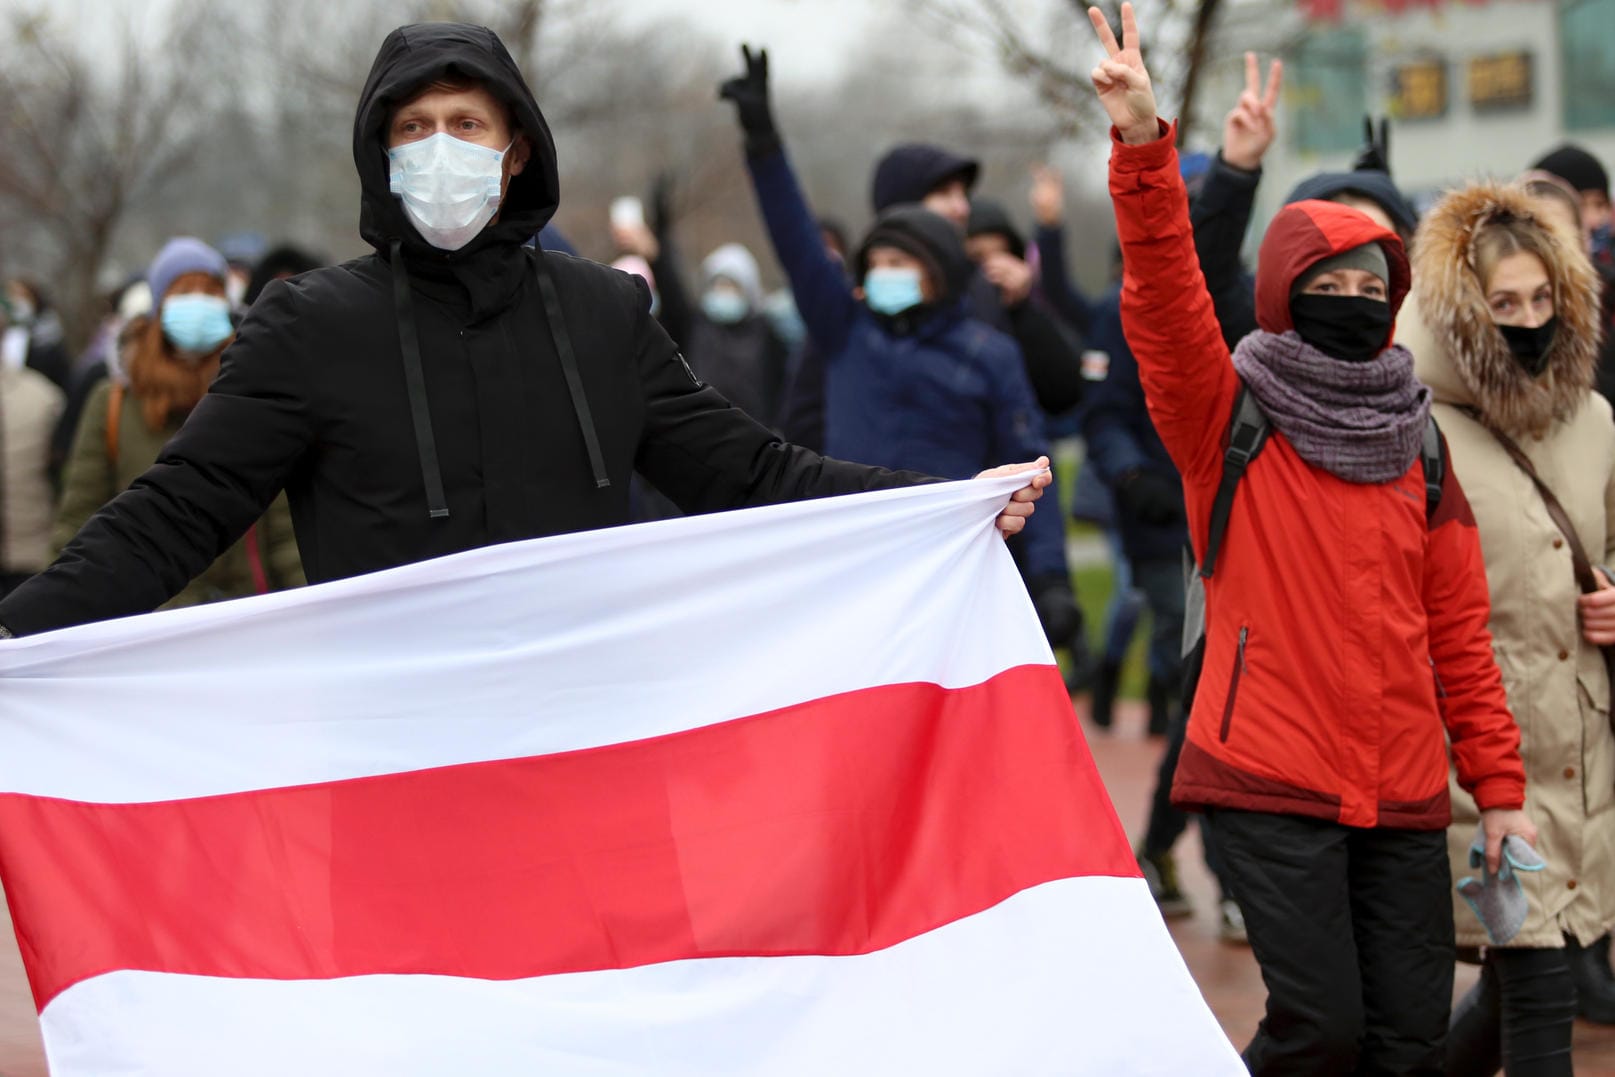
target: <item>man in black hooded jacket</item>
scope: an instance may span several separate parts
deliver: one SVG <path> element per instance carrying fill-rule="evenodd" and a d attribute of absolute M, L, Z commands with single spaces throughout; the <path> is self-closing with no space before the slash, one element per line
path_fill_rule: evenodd
<path fill-rule="evenodd" d="M 636 469 L 687 511 L 696 512 L 913 484 L 925 477 L 836 462 L 783 443 L 697 381 L 649 313 L 649 293 L 638 279 L 585 261 L 522 246 L 552 216 L 560 197 L 555 152 L 548 128 L 515 63 L 492 30 L 459 24 L 422 24 L 395 29 L 384 41 L 360 98 L 353 150 L 362 185 L 361 232 L 376 254 L 267 285 L 226 352 L 217 381 L 151 470 L 92 519 L 54 565 L 0 602 L 0 627 L 18 635 L 155 609 L 246 531 L 282 487 L 288 491 L 302 560 L 312 584 L 496 543 L 627 523 L 629 475 Z M 483 226 L 435 232 L 431 210 L 457 204 L 430 185 L 463 179 L 466 168 L 431 168 L 432 153 L 493 171 L 482 189 Z M 1047 478 L 1039 473 L 1007 508 L 1000 529 L 1018 531 Z"/>

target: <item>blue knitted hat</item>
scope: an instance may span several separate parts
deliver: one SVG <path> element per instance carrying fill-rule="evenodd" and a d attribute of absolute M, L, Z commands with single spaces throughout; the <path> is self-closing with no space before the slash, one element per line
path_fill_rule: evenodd
<path fill-rule="evenodd" d="M 228 272 L 226 260 L 219 252 L 201 240 L 193 237 L 175 237 L 165 244 L 149 267 L 147 277 L 154 305 L 160 306 L 164 296 L 177 278 L 190 272 L 201 272 L 217 277 L 222 284 Z"/>

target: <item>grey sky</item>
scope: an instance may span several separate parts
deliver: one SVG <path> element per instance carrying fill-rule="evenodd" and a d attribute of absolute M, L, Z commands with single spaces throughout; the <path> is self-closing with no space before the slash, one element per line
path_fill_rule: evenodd
<path fill-rule="evenodd" d="M 933 27 L 923 26 L 902 0 L 595 0 L 623 24 L 684 23 L 718 41 L 747 42 L 772 47 L 782 58 L 776 66 L 777 84 L 787 87 L 836 77 L 871 32 L 890 33 L 895 26 L 925 38 L 929 49 L 938 49 Z M 108 56 L 125 23 L 157 33 L 164 21 L 160 16 L 173 0 L 0 0 L 0 11 L 44 9 L 58 25 L 66 25 L 83 40 L 107 44 Z M 1013 88 L 985 46 L 969 55 L 959 52 L 946 80 L 925 90 L 949 97 L 963 93 L 978 100 L 997 97 Z M 1033 18 L 1047 10 L 1048 0 L 1006 0 L 1007 8 Z M 209 0 L 221 6 L 273 7 L 277 0 Z M 387 0 L 366 0 L 381 7 Z"/>
<path fill-rule="evenodd" d="M 617 8 L 625 22 L 671 18 L 685 18 L 721 40 L 756 43 L 777 48 L 789 47 L 793 53 L 815 57 L 814 74 L 831 75 L 824 60 L 844 57 L 857 39 L 879 21 L 875 12 L 882 7 L 896 8 L 900 0 L 619 0 Z M 802 78 L 801 69 L 793 72 L 790 64 L 782 74 Z"/>

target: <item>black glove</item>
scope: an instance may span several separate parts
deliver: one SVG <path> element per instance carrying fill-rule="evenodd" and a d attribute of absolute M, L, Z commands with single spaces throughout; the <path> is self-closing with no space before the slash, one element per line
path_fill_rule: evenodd
<path fill-rule="evenodd" d="M 663 171 L 658 173 L 652 183 L 648 200 L 649 219 L 647 223 L 653 234 L 662 240 L 671 230 L 674 218 L 673 205 L 674 180 L 671 172 Z"/>
<path fill-rule="evenodd" d="M 1028 588 L 1045 635 L 1052 646 L 1066 646 L 1083 629 L 1083 614 L 1076 602 L 1069 578 L 1059 574 L 1049 574 L 1028 579 Z"/>
<path fill-rule="evenodd" d="M 741 126 L 745 134 L 746 153 L 750 156 L 760 156 L 779 148 L 780 142 L 771 112 L 768 83 L 768 55 L 766 49 L 761 49 L 754 55 L 748 46 L 742 45 L 741 49 L 746 68 L 746 74 L 725 81 L 719 88 L 719 98 L 731 101 L 736 105 Z"/>
<path fill-rule="evenodd" d="M 1372 117 L 1364 115 L 1365 143 L 1353 163 L 1353 171 L 1378 170 L 1390 175 L 1389 156 L 1389 139 L 1388 118 L 1381 117 L 1377 138 Z"/>
<path fill-rule="evenodd" d="M 1182 499 L 1177 484 L 1167 477 L 1154 471 L 1138 470 L 1125 475 L 1115 489 L 1116 498 L 1123 511 L 1146 524 L 1163 525 L 1183 515 Z"/>

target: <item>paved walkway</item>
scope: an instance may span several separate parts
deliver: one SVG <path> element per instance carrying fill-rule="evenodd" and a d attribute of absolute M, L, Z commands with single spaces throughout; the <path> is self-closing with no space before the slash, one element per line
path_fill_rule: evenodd
<path fill-rule="evenodd" d="M 1181 880 L 1197 906 L 1194 918 L 1175 921 L 1170 928 L 1190 969 L 1211 1008 L 1236 1046 L 1242 1048 L 1254 1033 L 1265 1005 L 1265 990 L 1248 947 L 1226 945 L 1217 939 L 1216 889 L 1200 855 L 1196 828 L 1191 828 L 1176 852 Z M 1146 716 L 1141 705 L 1119 705 L 1116 730 L 1108 733 L 1088 727 L 1089 743 L 1119 814 L 1130 834 L 1138 834 L 1144 826 L 1161 744 L 1144 737 Z M 1575 1071 L 1578 1077 L 1615 1077 L 1615 1029 L 1577 1022 L 1575 1045 Z M 1474 969 L 1460 965 L 1457 992 L 1462 993 L 1474 982 Z"/>
<path fill-rule="evenodd" d="M 1172 933 L 1212 1009 L 1235 1044 L 1243 1047 L 1261 1016 L 1265 995 L 1258 971 L 1248 949 L 1218 942 L 1213 883 L 1204 869 L 1192 829 L 1178 850 L 1184 884 L 1197 904 L 1197 916 L 1173 923 Z M 1143 735 L 1145 716 L 1141 707 L 1124 705 L 1118 708 L 1118 728 L 1110 734 L 1089 729 L 1089 742 L 1123 822 L 1134 834 L 1142 827 L 1160 746 Z M 33 1007 L 8 919 L 0 920 L 0 1077 L 45 1077 L 46 1070 Z M 1576 1073 L 1582 1077 L 1615 1077 L 1615 1030 L 1578 1023 L 1576 1034 Z M 1460 991 L 1472 982 L 1473 972 L 1460 969 Z"/>

